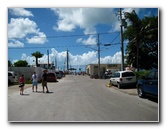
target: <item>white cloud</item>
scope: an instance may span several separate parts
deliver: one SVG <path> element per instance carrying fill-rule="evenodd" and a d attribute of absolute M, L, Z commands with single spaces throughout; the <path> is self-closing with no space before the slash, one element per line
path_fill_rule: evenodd
<path fill-rule="evenodd" d="M 24 53 L 23 52 L 21 59 L 22 60 L 26 60 L 27 59 L 27 55 Z"/>
<path fill-rule="evenodd" d="M 13 15 L 18 16 L 33 16 L 33 13 L 32 15 L 31 11 L 26 10 L 23 8 L 9 8 L 9 12 Z"/>
<path fill-rule="evenodd" d="M 18 19 L 11 18 L 11 20 L 9 24 L 8 25 L 8 37 L 11 38 L 22 38 L 26 36 L 27 34 L 34 33 L 38 32 L 37 28 L 37 24 L 33 21 L 29 20 L 29 18 L 16 18 Z"/>
<path fill-rule="evenodd" d="M 48 41 L 45 34 L 43 32 L 39 32 L 37 33 L 38 35 L 31 38 L 26 38 L 27 42 L 33 44 L 43 44 Z"/>
<path fill-rule="evenodd" d="M 91 35 L 91 37 L 90 35 L 88 39 L 86 39 L 80 38 L 76 40 L 77 43 L 81 43 L 85 45 L 96 45 L 96 38 L 95 37 Z"/>
<path fill-rule="evenodd" d="M 47 42 L 46 35 L 42 32 L 39 31 L 41 30 L 37 28 L 37 24 L 33 21 L 28 18 L 15 18 L 17 19 L 11 18 L 10 23 L 8 25 L 8 36 L 9 40 L 11 40 L 15 38 L 19 40 L 19 38 L 24 38 L 30 35 L 33 35 L 33 38 L 26 38 L 28 42 L 29 43 L 38 44 L 42 44 L 46 42 Z"/>
<path fill-rule="evenodd" d="M 97 52 L 95 51 L 90 51 L 86 53 L 84 53 L 81 55 L 72 55 L 70 52 L 69 56 L 70 54 L 70 63 L 73 65 L 84 65 L 82 64 L 86 65 L 85 64 L 95 63 L 95 61 L 97 57 Z"/>
<path fill-rule="evenodd" d="M 8 42 L 8 47 L 24 47 L 24 43 L 21 42 L 17 40 L 15 40 L 11 41 L 9 44 Z"/>
<path fill-rule="evenodd" d="M 121 52 L 118 52 L 116 53 L 112 56 L 107 56 L 103 58 L 102 57 L 100 61 L 102 62 L 100 63 L 108 63 L 112 64 L 121 63 Z"/>
<path fill-rule="evenodd" d="M 72 55 L 69 51 L 69 65 L 73 66 L 72 67 L 84 65 L 91 64 L 97 64 L 98 62 L 98 55 L 97 51 L 89 51 L 89 52 L 78 55 L 79 54 L 75 55 Z M 61 70 L 62 69 L 64 68 L 64 64 L 66 64 L 66 51 L 59 52 L 53 48 L 52 48 L 50 53 L 49 56 L 49 60 L 50 62 L 54 62 L 56 58 L 58 66 Z M 110 64 L 121 63 L 121 52 L 118 52 L 113 55 L 114 56 L 110 56 L 102 57 L 100 58 L 101 64 L 105 64 L 110 63 Z M 35 58 L 30 55 L 28 56 L 24 53 L 23 53 L 21 58 L 22 60 L 26 60 L 29 64 L 30 65 L 35 65 Z M 48 55 L 46 54 L 44 54 L 42 58 L 39 59 L 39 62 L 43 63 L 47 63 L 48 59 Z"/>
<path fill-rule="evenodd" d="M 52 8 L 52 9 L 59 18 L 57 23 L 54 27 L 54 29 L 62 31 L 72 31 L 77 27 L 81 27 L 79 28 L 84 29 L 84 33 L 87 34 L 92 33 L 96 33 L 96 31 L 95 26 L 99 24 L 106 24 L 112 26 L 114 25 L 117 20 L 117 18 L 114 11 L 113 12 L 113 8 Z"/>

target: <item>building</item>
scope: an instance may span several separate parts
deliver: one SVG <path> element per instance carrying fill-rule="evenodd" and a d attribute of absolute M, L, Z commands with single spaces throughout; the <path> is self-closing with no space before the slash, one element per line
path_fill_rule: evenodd
<path fill-rule="evenodd" d="M 110 70 L 109 71 L 111 70 L 112 72 L 117 71 L 121 69 L 121 64 L 100 64 L 100 74 L 101 76 L 104 75 L 105 71 L 106 71 Z M 91 76 L 92 75 L 93 76 L 98 75 L 98 64 L 90 64 L 86 66 L 86 73 Z"/>
<path fill-rule="evenodd" d="M 46 69 L 48 69 L 48 63 L 38 63 L 39 67 Z M 54 63 L 55 62 L 49 62 L 49 68 L 53 69 L 54 67 L 55 69 Z"/>

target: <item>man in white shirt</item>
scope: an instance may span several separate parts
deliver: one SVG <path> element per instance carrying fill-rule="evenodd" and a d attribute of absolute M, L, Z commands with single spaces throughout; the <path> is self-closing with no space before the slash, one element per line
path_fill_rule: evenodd
<path fill-rule="evenodd" d="M 38 80 L 38 76 L 35 71 L 31 78 L 32 82 L 32 90 L 34 93 L 34 85 L 36 88 L 36 93 L 37 91 Z"/>

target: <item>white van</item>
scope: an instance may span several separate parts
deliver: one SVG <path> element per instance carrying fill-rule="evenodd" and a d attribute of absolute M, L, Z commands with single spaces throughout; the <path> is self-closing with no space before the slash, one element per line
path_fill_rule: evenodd
<path fill-rule="evenodd" d="M 114 73 L 110 79 L 110 84 L 113 85 L 117 85 L 119 89 L 125 86 L 131 86 L 135 87 L 136 85 L 136 74 L 135 76 L 134 72 L 130 71 L 126 70 L 128 71 L 118 71 Z"/>

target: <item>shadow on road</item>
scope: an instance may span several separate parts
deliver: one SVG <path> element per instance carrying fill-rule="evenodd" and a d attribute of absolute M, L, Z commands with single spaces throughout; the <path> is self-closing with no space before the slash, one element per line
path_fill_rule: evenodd
<path fill-rule="evenodd" d="M 150 97 L 148 97 L 148 100 L 158 103 L 158 98 Z"/>
<path fill-rule="evenodd" d="M 45 94 L 51 94 L 55 92 L 49 92 Z"/>
<path fill-rule="evenodd" d="M 55 93 L 53 92 L 47 92 L 49 93 L 45 92 L 43 93 L 49 94 Z M 35 93 L 42 93 L 44 92 L 42 91 L 38 91 Z"/>
<path fill-rule="evenodd" d="M 29 96 L 31 94 L 22 94 L 24 95 L 20 95 L 23 96 Z"/>

